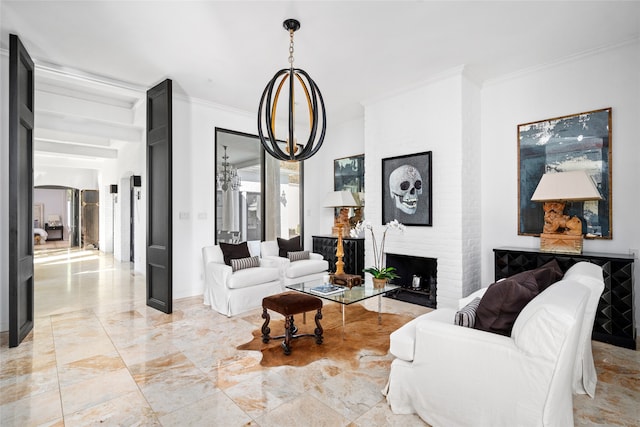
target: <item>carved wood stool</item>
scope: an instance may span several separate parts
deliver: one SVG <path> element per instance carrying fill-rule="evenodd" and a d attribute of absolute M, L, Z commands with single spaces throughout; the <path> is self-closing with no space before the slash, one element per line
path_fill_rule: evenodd
<path fill-rule="evenodd" d="M 262 318 L 265 320 L 262 326 L 262 341 L 267 344 L 271 338 L 276 339 L 285 338 L 281 345 L 285 355 L 291 355 L 291 350 L 290 343 L 292 339 L 307 336 L 314 336 L 317 344 L 322 344 L 323 340 L 323 330 L 319 320 L 322 319 L 322 300 L 319 298 L 293 291 L 283 293 L 265 297 L 262 302 L 263 310 Z M 294 314 L 305 313 L 316 309 L 315 321 L 316 327 L 313 334 L 297 334 L 297 328 L 294 323 Z M 271 337 L 269 325 L 270 317 L 268 310 L 282 314 L 285 318 L 285 330 L 283 335 Z"/>

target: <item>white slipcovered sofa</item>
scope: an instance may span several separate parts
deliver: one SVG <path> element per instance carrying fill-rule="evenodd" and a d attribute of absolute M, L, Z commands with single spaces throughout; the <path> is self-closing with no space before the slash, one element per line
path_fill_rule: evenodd
<path fill-rule="evenodd" d="M 393 412 L 399 414 L 416 413 L 428 423 L 434 426 L 573 426 L 573 408 L 572 393 L 574 388 L 593 393 L 596 380 L 590 340 L 597 303 L 604 285 L 600 267 L 586 263 L 578 263 L 569 269 L 561 281 L 555 283 L 532 299 L 517 316 L 510 337 L 456 325 L 453 321 L 456 310 L 444 308 L 423 315 L 406 324 L 391 334 L 390 351 L 397 358 L 392 362 L 389 380 L 384 392 Z"/>
<path fill-rule="evenodd" d="M 287 258 L 279 256 L 279 247 L 277 241 L 263 241 L 261 244 L 261 259 L 270 260 L 277 263 L 280 273 L 280 277 L 284 286 L 291 284 L 322 278 L 322 276 L 327 274 L 328 268 L 328 261 L 323 259 L 322 255 L 315 253 L 309 253 L 309 259 L 298 260 L 293 262 Z"/>
<path fill-rule="evenodd" d="M 232 316 L 261 306 L 263 298 L 283 291 L 283 286 L 280 277 L 280 271 L 277 263 L 271 260 L 259 259 L 260 266 L 233 271 L 232 267 L 225 264 L 222 250 L 216 245 L 202 248 L 205 277 L 204 304 L 209 305 L 218 312 L 227 316 Z"/>

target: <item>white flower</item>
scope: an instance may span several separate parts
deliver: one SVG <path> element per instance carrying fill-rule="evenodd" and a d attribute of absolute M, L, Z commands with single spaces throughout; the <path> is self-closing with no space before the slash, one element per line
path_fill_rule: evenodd
<path fill-rule="evenodd" d="M 371 231 L 372 241 L 374 256 L 374 267 L 378 270 L 382 268 L 382 262 L 387 231 L 390 229 L 396 230 L 402 232 L 406 229 L 405 225 L 401 223 L 396 219 L 387 223 L 384 227 L 380 248 L 378 249 L 377 243 L 375 235 L 373 231 L 373 227 L 369 221 L 362 223 L 359 222 L 356 226 L 356 230 L 368 229 Z"/>

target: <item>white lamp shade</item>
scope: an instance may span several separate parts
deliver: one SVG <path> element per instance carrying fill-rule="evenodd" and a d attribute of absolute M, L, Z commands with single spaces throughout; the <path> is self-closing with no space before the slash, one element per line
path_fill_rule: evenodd
<path fill-rule="evenodd" d="M 569 172 L 547 173 L 543 175 L 531 199 L 533 201 L 545 202 L 548 201 L 574 201 L 601 200 L 602 198 L 598 190 L 591 177 L 584 171 L 571 171 Z"/>
<path fill-rule="evenodd" d="M 324 207 L 354 207 L 358 206 L 358 204 L 350 191 L 342 190 L 344 191 L 337 191 L 329 192 L 326 196 L 324 202 Z"/>

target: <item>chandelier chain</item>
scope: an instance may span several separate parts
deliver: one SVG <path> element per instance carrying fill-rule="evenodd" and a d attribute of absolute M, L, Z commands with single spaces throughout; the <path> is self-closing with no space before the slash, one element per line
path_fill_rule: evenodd
<path fill-rule="evenodd" d="M 291 68 L 293 68 L 294 56 L 294 30 L 290 28 L 289 33 L 290 37 L 289 52 L 289 56 L 288 60 L 290 64 Z"/>

